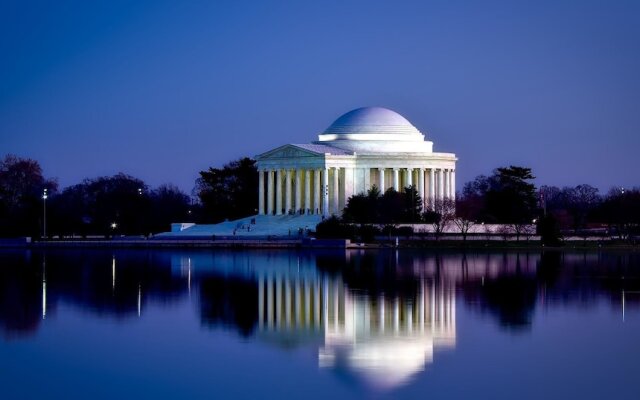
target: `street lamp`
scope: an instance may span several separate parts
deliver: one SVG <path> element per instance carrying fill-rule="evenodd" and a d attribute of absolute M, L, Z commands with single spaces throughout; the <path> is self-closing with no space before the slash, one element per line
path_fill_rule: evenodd
<path fill-rule="evenodd" d="M 48 197 L 48 191 L 46 187 L 43 191 L 42 200 L 43 198 L 43 238 L 46 238 L 46 200 Z"/>

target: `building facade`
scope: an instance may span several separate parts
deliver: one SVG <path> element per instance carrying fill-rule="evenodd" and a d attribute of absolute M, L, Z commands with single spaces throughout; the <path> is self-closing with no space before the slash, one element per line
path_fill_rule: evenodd
<path fill-rule="evenodd" d="M 426 208 L 432 207 L 438 200 L 455 199 L 455 167 L 457 159 L 455 154 L 433 152 L 433 142 L 425 140 L 425 135 L 398 113 L 382 107 L 364 107 L 345 113 L 319 135 L 317 141 L 307 144 L 288 144 L 256 156 L 259 178 L 259 215 L 307 214 L 339 215 L 352 195 L 368 192 L 375 185 L 382 193 L 390 188 L 401 191 L 410 186 L 415 186 Z"/>

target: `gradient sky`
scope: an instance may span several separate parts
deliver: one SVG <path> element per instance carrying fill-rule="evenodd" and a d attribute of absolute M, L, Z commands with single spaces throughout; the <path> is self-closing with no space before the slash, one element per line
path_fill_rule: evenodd
<path fill-rule="evenodd" d="M 47 176 L 57 177 L 63 188 L 86 177 L 127 172 L 154 186 L 169 181 L 190 192 L 199 171 L 247 155 L 252 156 L 286 143 L 308 143 L 343 113 L 360 106 L 385 106 L 402 114 L 434 141 L 434 149 L 458 154 L 458 186 L 477 175 L 507 164 L 531 166 L 539 184 L 570 185 L 589 183 L 605 190 L 612 186 L 640 185 L 640 1 L 414 1 L 317 1 L 313 2 L 169 1 L 3 1 L 0 5 L 0 156 L 11 153 L 40 160 Z"/>

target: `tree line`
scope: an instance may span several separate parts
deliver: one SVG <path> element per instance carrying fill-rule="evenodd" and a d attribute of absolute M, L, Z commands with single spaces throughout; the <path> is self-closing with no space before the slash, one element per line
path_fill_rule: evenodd
<path fill-rule="evenodd" d="M 168 231 L 172 222 L 214 223 L 254 214 L 257 207 L 257 173 L 254 160 L 246 158 L 232 162 L 220 168 L 210 168 L 206 171 L 201 171 L 192 194 L 187 194 L 174 185 L 166 184 L 153 188 L 140 179 L 123 173 L 86 179 L 61 190 L 56 180 L 46 177 L 40 165 L 36 160 L 7 154 L 0 162 L 0 237 L 11 237 L 28 236 L 37 238 L 43 236 L 46 222 L 46 236 L 139 235 Z"/>
<path fill-rule="evenodd" d="M 434 234 L 438 237 L 450 226 L 465 238 L 473 226 L 480 224 L 501 224 L 503 234 L 516 236 L 540 234 L 544 243 L 557 244 L 563 235 L 574 235 L 585 236 L 604 233 L 626 241 L 640 236 L 640 187 L 628 189 L 614 187 L 606 194 L 602 195 L 597 188 L 586 184 L 560 188 L 549 186 L 536 187 L 533 182 L 535 178 L 530 168 L 514 166 L 496 168 L 489 176 L 481 175 L 466 183 L 455 199 L 439 199 L 427 201 L 423 210 L 423 202 L 413 185 L 400 192 L 390 189 L 382 193 L 375 187 L 365 194 L 361 193 L 350 198 L 341 216 L 324 221 L 318 228 L 319 235 L 327 237 L 370 237 L 375 233 L 368 224 L 386 225 L 380 233 L 390 232 L 395 224 L 423 223 L 432 225 Z M 359 228 L 353 224 L 360 224 Z"/>
<path fill-rule="evenodd" d="M 8 154 L 0 162 L 0 235 L 4 237 L 26 236 L 39 237 L 43 234 L 46 207 L 47 235 L 144 235 L 168 230 L 171 222 L 215 223 L 257 214 L 258 176 L 255 161 L 249 158 L 235 160 L 218 168 L 212 167 L 201 173 L 190 196 L 174 185 L 166 184 L 153 188 L 140 179 L 122 173 L 111 176 L 89 178 L 61 190 L 56 180 L 46 177 L 37 161 Z M 465 238 L 473 225 L 485 223 L 509 226 L 513 235 L 532 234 L 526 231 L 536 224 L 538 232 L 550 240 L 557 240 L 561 234 L 586 235 L 603 228 L 622 239 L 628 239 L 640 235 L 640 188 L 614 188 L 602 195 L 597 188 L 584 184 L 573 187 L 535 186 L 531 168 L 510 166 L 497 168 L 489 176 L 481 175 L 465 184 L 455 201 L 422 199 L 413 185 L 399 192 L 392 189 L 382 192 L 375 186 L 366 193 L 357 194 L 349 198 L 342 215 L 328 220 L 318 228 L 319 234 L 344 229 L 346 224 L 365 226 L 375 224 L 390 226 L 398 224 L 423 223 L 432 224 L 437 235 L 447 228 L 454 225 Z M 46 189 L 47 199 L 42 199 Z"/>

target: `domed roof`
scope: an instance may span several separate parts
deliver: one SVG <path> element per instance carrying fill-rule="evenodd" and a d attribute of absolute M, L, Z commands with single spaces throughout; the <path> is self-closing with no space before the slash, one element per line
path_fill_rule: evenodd
<path fill-rule="evenodd" d="M 340 117 L 322 133 L 328 135 L 335 134 L 339 135 L 348 134 L 397 134 L 422 135 L 405 117 L 391 110 L 381 107 L 363 107 L 348 112 Z"/>

